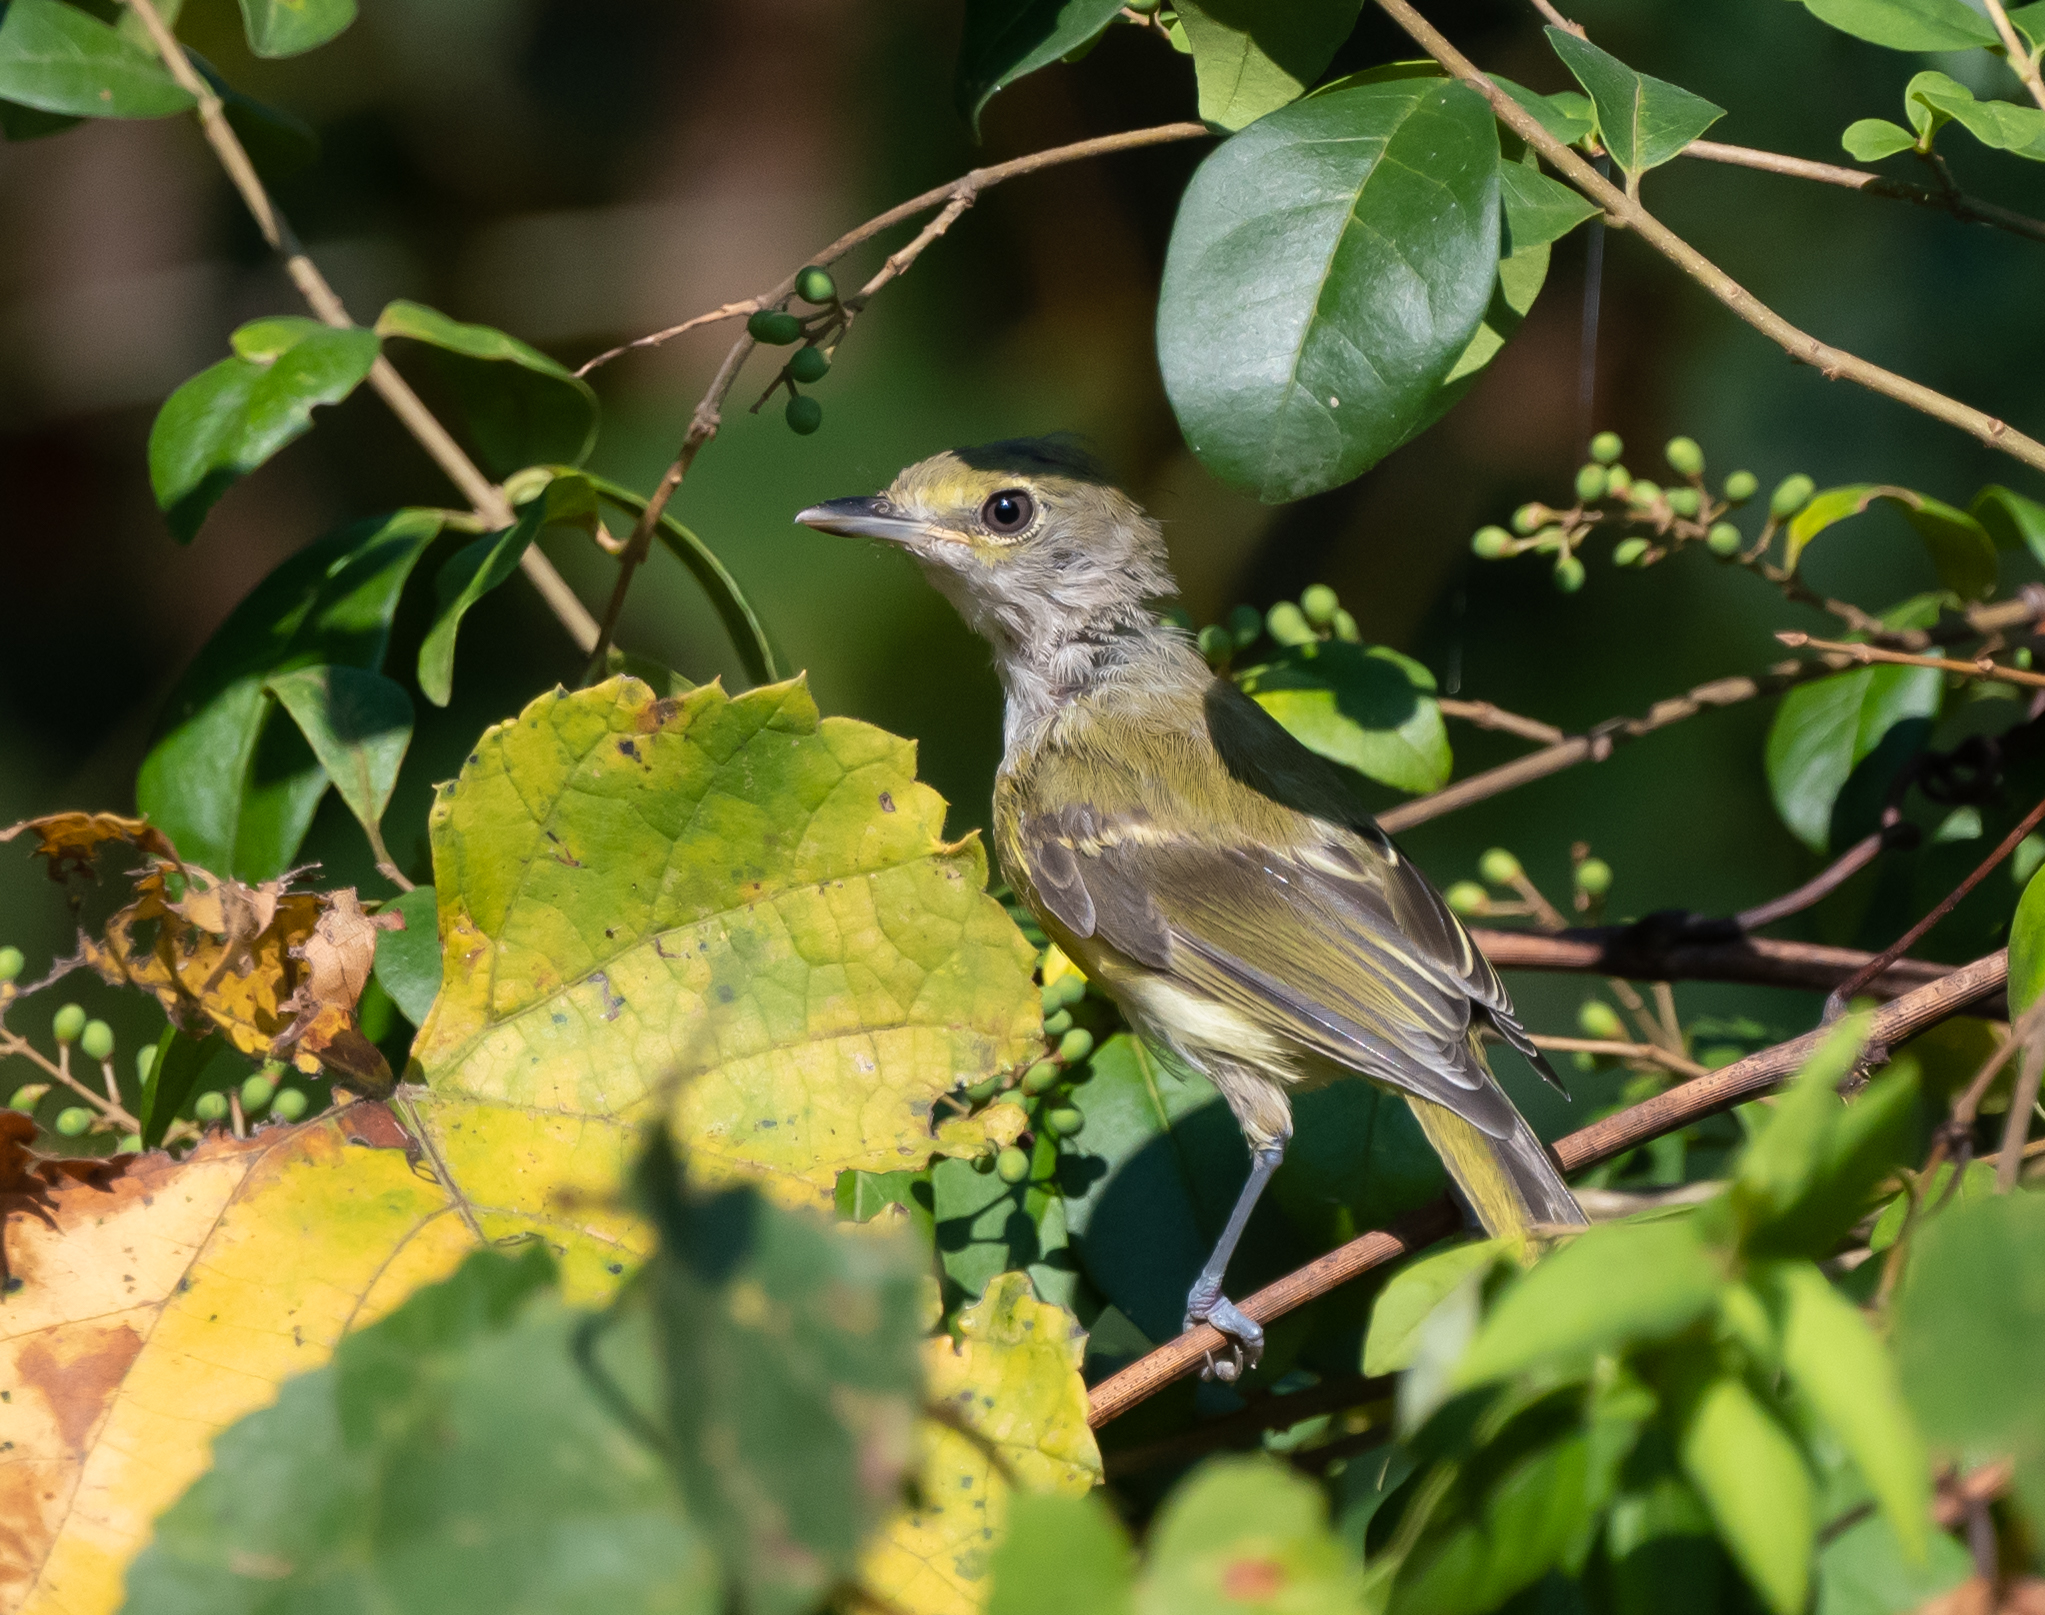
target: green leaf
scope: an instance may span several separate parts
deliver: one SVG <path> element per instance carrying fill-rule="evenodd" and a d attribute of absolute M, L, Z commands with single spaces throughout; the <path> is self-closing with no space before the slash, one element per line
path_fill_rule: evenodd
<path fill-rule="evenodd" d="M 1948 121 L 1957 122 L 1984 145 L 2038 161 L 2045 161 L 2045 109 L 2000 101 L 1977 101 L 1971 90 L 1941 72 L 1929 71 L 1914 75 L 1906 88 L 1906 108 L 1916 126 L 1933 134 Z"/>
<path fill-rule="evenodd" d="M 156 1045 L 156 1055 L 147 1081 L 143 1085 L 137 1117 L 144 1148 L 158 1148 L 168 1127 L 184 1105 L 203 1069 L 219 1050 L 175 1026 L 167 1026 Z"/>
<path fill-rule="evenodd" d="M 2045 0 L 2034 0 L 2033 4 L 2012 8 L 2006 8 L 2006 14 L 2014 27 L 2035 52 L 2045 47 Z"/>
<path fill-rule="evenodd" d="M 1264 0 L 1181 0 L 1176 9 L 1194 58 L 1201 119 L 1214 127 L 1231 132 L 1295 100 L 1313 83 L 1355 26 L 1361 0 L 1296 0 L 1276 6 Z"/>
<path fill-rule="evenodd" d="M 1365 647 L 1334 639 L 1288 648 L 1273 662 L 1241 672 L 1239 685 L 1307 748 L 1397 789 L 1417 794 L 1439 789 L 1451 777 L 1452 757 L 1431 674 L 1424 666 L 1387 647 Z"/>
<path fill-rule="evenodd" d="M 1822 490 L 1790 521 L 1785 531 L 1785 565 L 1794 571 L 1808 545 L 1824 531 L 1880 502 L 1900 512 L 1918 534 L 1944 586 L 1966 599 L 1984 599 L 1996 588 L 1998 566 L 1995 541 L 1975 516 L 1906 488 L 1862 484 Z"/>
<path fill-rule="evenodd" d="M 376 937 L 374 977 L 414 1027 L 424 1024 L 442 983 L 442 961 L 435 887 L 423 884 L 384 905 L 383 913 L 398 912 L 406 921 L 403 930 L 381 930 Z"/>
<path fill-rule="evenodd" d="M 2012 921 L 2009 944 L 2008 1000 L 2012 1014 L 2021 1014 L 2036 1002 L 2045 985 L 2045 869 L 2040 869 L 2027 884 Z"/>
<path fill-rule="evenodd" d="M 1999 36 L 1984 16 L 1960 0 L 1802 0 L 1811 14 L 1837 30 L 1891 49 L 1918 52 L 1991 47 L 1999 43 Z"/>
<path fill-rule="evenodd" d="M 1682 1467 L 1708 1508 L 1724 1541 L 1774 1615 L 1799 1615 L 1804 1606 L 1815 1539 L 1811 1481 L 1802 1456 L 1792 1437 L 1736 1376 L 1722 1376 L 1709 1381 L 1689 1399 L 1684 1410 L 1679 1445 Z"/>
<path fill-rule="evenodd" d="M 377 672 L 345 665 L 320 665 L 274 675 L 265 686 L 287 710 L 343 800 L 364 827 L 373 847 L 382 847 L 380 823 L 391 796 L 412 735 L 414 709 L 403 687 Z"/>
<path fill-rule="evenodd" d="M 1269 1457 L 1210 1458 L 1172 1493 L 1158 1513 L 1149 1538 L 1149 1562 L 1138 1589 L 1138 1615 L 1220 1615 L 1255 1607 L 1280 1608 L 1292 1615 L 1336 1615 L 1357 1609 L 1361 1570 L 1346 1546 L 1328 1527 L 1326 1497 L 1313 1481 Z"/>
<path fill-rule="evenodd" d="M 969 1159 L 940 1159 L 929 1168 L 933 1232 L 944 1277 L 947 1311 L 982 1296 L 996 1276 L 1009 1271 L 1026 1272 L 1036 1293 L 1044 1300 L 1071 1310 L 1078 1299 L 1080 1265 L 1071 1246 L 1063 1196 L 1059 1193 L 1060 1153 L 1057 1140 L 1041 1129 L 1029 1153 L 1032 1174 L 1022 1185 L 1010 1186 L 993 1172 L 981 1172 Z"/>
<path fill-rule="evenodd" d="M 1587 97 L 1571 92 L 1544 94 L 1527 89 L 1496 73 L 1489 73 L 1489 77 L 1539 122 L 1547 133 L 1563 144 L 1574 145 L 1595 134 L 1597 125 L 1594 106 Z"/>
<path fill-rule="evenodd" d="M 416 673 L 422 692 L 434 705 L 445 707 L 451 698 L 455 651 L 460 625 L 471 607 L 515 574 L 526 549 L 551 526 L 589 526 L 597 520 L 596 491 L 586 479 L 574 474 L 553 479 L 538 497 L 526 504 L 511 527 L 479 539 L 455 553 L 443 565 L 436 578 L 437 611 L 434 622 L 421 645 Z"/>
<path fill-rule="evenodd" d="M 1854 1462 L 1876 1496 L 1908 1559 L 1922 1561 L 1930 1531 L 1930 1472 L 1924 1445 L 1905 1403 L 1895 1365 L 1856 1307 L 1836 1293 L 1817 1267 L 1808 1262 L 1786 1262 L 1761 1275 L 1777 1315 L 1783 1369 Z"/>
<path fill-rule="evenodd" d="M 312 408 L 344 400 L 367 376 L 379 353 L 376 333 L 356 328 L 334 329 L 308 320 L 256 322 L 262 341 L 251 348 L 243 346 L 243 332 L 236 332 L 237 356 L 211 366 L 173 392 L 156 418 L 149 439 L 149 467 L 153 493 L 180 542 L 192 540 L 213 504 L 237 481 L 310 429 Z M 285 329 L 293 332 L 288 342 L 278 340 Z"/>
<path fill-rule="evenodd" d="M 797 1615 L 849 1580 L 868 1537 L 895 1505 L 914 1451 L 910 1433 L 921 1389 L 923 1259 L 913 1238 L 876 1235 L 847 1240 L 823 1219 L 779 1209 L 752 1187 L 691 1194 L 664 1131 L 657 1135 L 638 1176 L 640 1201 L 661 1235 L 660 1252 L 647 1268 L 648 1293 L 663 1358 L 665 1415 L 675 1469 L 692 1514 L 717 1546 L 742 1606 L 769 1615 Z"/>
<path fill-rule="evenodd" d="M 173 691 L 159 736 L 143 763 L 137 783 L 137 803 L 187 858 L 213 871 L 250 881 L 270 880 L 291 865 L 328 783 L 326 773 L 291 723 L 271 721 L 277 707 L 264 686 L 272 676 L 299 667 L 339 663 L 372 669 L 381 666 L 398 601 L 414 567 L 443 526 L 440 512 L 413 510 L 375 518 L 326 536 L 283 563 L 229 615 Z"/>
<path fill-rule="evenodd" d="M 1613 159 L 1636 184 L 1639 175 L 1671 160 L 1725 114 L 1722 108 L 1677 86 L 1638 72 L 1584 39 L 1552 26 L 1544 29 L 1553 49 L 1589 95 L 1596 110 L 1599 135 Z"/>
<path fill-rule="evenodd" d="M 1711 1520 L 1700 1498 L 1678 1470 L 1658 1431 L 1651 1430 L 1627 1467 L 1626 1483 L 1613 1499 L 1607 1515 L 1604 1554 L 1609 1570 L 1614 1615 L 1717 1615 L 1733 1605 L 1727 1595 L 1731 1568 L 1713 1533 Z"/>
<path fill-rule="evenodd" d="M 2045 565 L 2045 506 L 2000 485 L 1990 485 L 1979 491 L 1969 508 L 1969 513 L 1988 532 L 1999 549 L 2028 549 L 2034 559 Z"/>
<path fill-rule="evenodd" d="M 459 323 L 422 304 L 397 300 L 384 308 L 375 327 L 381 338 L 418 341 L 435 349 L 438 367 L 455 394 L 476 447 L 479 465 L 499 478 L 536 463 L 580 465 L 595 444 L 599 407 L 592 387 L 556 361 L 515 338 L 487 326 Z"/>
<path fill-rule="evenodd" d="M 191 110 L 197 104 L 149 49 L 122 36 L 115 28 L 60 0 L 12 0 L 0 14 L 0 98 L 45 113 L 80 117 L 153 118 Z M 22 138 L 9 129 L 9 139 Z"/>
<path fill-rule="evenodd" d="M 1496 283 L 1500 231 L 1496 126 L 1485 101 L 1464 84 L 1403 78 L 1317 95 L 1271 113 L 1205 159 L 1183 197 L 1167 254 L 1158 319 L 1158 351 L 1166 387 L 1190 447 L 1214 474 L 1272 504 L 1303 497 L 1353 479 L 1425 425 L 1437 394 L 1478 329 Z"/>
<path fill-rule="evenodd" d="M 1906 1555 L 1886 1517 L 1877 1514 L 1855 1523 L 1823 1545 L 1818 1556 L 1816 1609 L 1823 1615 L 1910 1615 L 1946 1595 L 1973 1575 L 1972 1556 L 1954 1539 L 1937 1531 L 1929 1535 L 1924 1553 Z"/>
<path fill-rule="evenodd" d="M 1098 1493 L 1075 1497 L 1017 1491 L 1011 1503 L 1006 1533 L 992 1551 L 992 1588 L 985 1615 L 1038 1615 L 1047 1610 L 1067 1611 L 1074 1615 L 1128 1615 L 1133 1606 L 1133 1558 L 1126 1532 Z"/>
<path fill-rule="evenodd" d="M 274 58 L 300 54 L 325 43 L 347 28 L 356 17 L 356 0 L 240 0 L 247 40 L 255 55 Z"/>
<path fill-rule="evenodd" d="M 1486 1273 L 1509 1251 L 1506 1241 L 1482 1240 L 1426 1255 L 1402 1267 L 1385 1286 L 1374 1303 L 1362 1361 L 1363 1373 L 1373 1376 L 1389 1374 L 1410 1366 L 1419 1347 L 1419 1329 L 1440 1302 L 1473 1274 Z"/>
<path fill-rule="evenodd" d="M 1913 148 L 1917 141 L 1913 133 L 1888 120 L 1873 118 L 1858 119 L 1846 128 L 1841 137 L 1842 147 L 1858 161 L 1872 162 Z"/>
<path fill-rule="evenodd" d="M 1878 1254 L 1885 1251 L 1901 1237 L 1906 1220 L 1911 1214 L 1911 1195 L 1907 1190 L 1898 1192 L 1884 1209 L 1869 1237 L 1869 1249 Z M 1953 1163 L 1943 1161 L 1931 1176 L 1920 1181 L 1917 1191 L 1918 1206 L 1915 1215 L 1919 1223 L 1944 1207 L 1953 1178 Z M 1974 1160 L 1968 1163 L 1951 1203 L 1981 1198 L 1995 1192 L 1995 1165 L 1993 1161 Z"/>
<path fill-rule="evenodd" d="M 1709 1310 L 1725 1277 L 1699 1237 L 1693 1218 L 1597 1226 L 1548 1255 L 1503 1292 L 1452 1376 L 1456 1388 L 1474 1386 L 1549 1364 L 1566 1371 L 1587 1367 L 1592 1355 L 1642 1341 L 1668 1338 L 1689 1327 Z"/>
<path fill-rule="evenodd" d="M 76 117 L 48 113 L 0 99 L 0 136 L 11 142 L 20 143 L 61 133 L 78 126 L 83 120 Z"/>
<path fill-rule="evenodd" d="M 967 0 L 955 85 L 955 103 L 978 137 L 981 112 L 993 94 L 1024 76 L 1069 55 L 1100 35 L 1120 14 L 1120 0 Z"/>
<path fill-rule="evenodd" d="M 1900 726 L 1913 725 L 1927 733 L 1943 702 L 1945 676 L 1935 669 L 1871 665 L 1799 685 L 1785 694 L 1770 725 L 1764 753 L 1766 774 L 1777 812 L 1790 831 L 1815 852 L 1824 853 L 1830 845 L 1834 808 L 1855 769 L 1895 732 L 1900 743 L 1917 731 Z"/>
<path fill-rule="evenodd" d="M 1601 211 L 1597 205 L 1572 188 L 1540 172 L 1538 168 L 1527 163 L 1507 162 L 1500 164 L 1500 182 L 1508 258 L 1555 241 Z"/>
<path fill-rule="evenodd" d="M 1835 1025 L 1772 1108 L 1763 1128 L 1739 1155 L 1730 1192 L 1748 1225 L 1780 1217 L 1809 1190 L 1843 1107 L 1836 1088 L 1853 1069 L 1866 1044 L 1870 1022 L 1866 1013 L 1846 1016 Z"/>
<path fill-rule="evenodd" d="M 599 1399 L 570 1349 L 578 1320 L 552 1293 L 552 1261 L 534 1244 L 515 1257 L 488 1250 L 471 1255 L 450 1279 L 416 1292 L 395 1314 L 342 1340 L 332 1365 L 286 1382 L 275 1404 L 247 1416 L 215 1439 L 215 1466 L 158 1520 L 154 1537 L 128 1570 L 128 1605 L 165 1615 L 280 1615 L 284 1610 L 383 1611 L 470 1615 L 516 1610 L 532 1615 L 710 1615 L 721 1606 L 715 1562 L 684 1518 L 663 1466 Z"/>
<path fill-rule="evenodd" d="M 1904 1392 L 1936 1456 L 1974 1462 L 2005 1454 L 2015 1460 L 2017 1493 L 2034 1532 L 2045 1520 L 2045 1378 L 2038 1373 L 2038 1342 L 2045 1337 L 2045 1194 L 2017 1192 L 1955 1205 L 1916 1234 L 1894 1313 L 1893 1341 Z"/>

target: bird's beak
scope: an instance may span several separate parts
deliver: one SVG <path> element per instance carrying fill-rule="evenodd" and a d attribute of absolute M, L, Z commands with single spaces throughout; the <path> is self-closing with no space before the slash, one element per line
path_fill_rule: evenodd
<path fill-rule="evenodd" d="M 852 497 L 828 501 L 800 511 L 793 520 L 821 531 L 850 536 L 870 537 L 901 543 L 926 535 L 925 524 L 898 514 L 884 499 L 876 497 Z"/>

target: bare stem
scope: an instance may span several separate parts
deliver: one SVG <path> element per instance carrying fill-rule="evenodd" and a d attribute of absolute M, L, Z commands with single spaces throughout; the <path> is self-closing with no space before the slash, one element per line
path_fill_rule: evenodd
<path fill-rule="evenodd" d="M 1538 1035 L 1531 1038 L 1535 1045 L 1545 1051 L 1580 1052 L 1653 1065 L 1685 1077 L 1698 1077 L 1706 1074 L 1707 1068 L 1657 1043 Z"/>
<path fill-rule="evenodd" d="M 1997 1168 L 1997 1189 L 2005 1194 L 2015 1188 L 2024 1155 L 2033 1108 L 2037 1104 L 2040 1088 L 2041 1072 L 2045 1072 L 2045 1046 L 2035 1036 L 2029 1040 L 2012 1092 Z"/>
<path fill-rule="evenodd" d="M 1497 968 L 1594 975 L 1639 981 L 1716 981 L 1824 991 L 1860 972 L 1875 956 L 1865 952 L 1826 945 L 1744 936 L 1726 922 L 1703 922 L 1695 932 L 1662 933 L 1648 925 L 1579 928 L 1557 934 L 1491 929 L 1473 929 L 1472 938 Z M 1948 967 L 1924 960 L 1898 959 L 1860 990 L 1897 998 L 1943 977 Z"/>
<path fill-rule="evenodd" d="M 1856 642 L 1842 642 L 1819 639 L 1801 632 L 1778 632 L 1774 637 L 1789 648 L 1807 648 L 1824 653 L 1826 664 L 1835 668 L 1879 663 L 1930 668 L 1972 679 L 1976 678 L 2031 688 L 2045 688 L 2045 674 L 2001 666 L 1987 656 L 1968 661 L 1900 652 Z"/>
<path fill-rule="evenodd" d="M 68 1050 L 62 1051 L 62 1059 L 53 1062 L 24 1037 L 0 1027 L 0 1058 L 12 1055 L 23 1056 L 39 1067 L 54 1080 L 72 1090 L 103 1116 L 122 1125 L 128 1132 L 140 1132 L 140 1123 L 119 1103 L 117 1088 L 111 1089 L 109 1095 L 103 1097 L 69 1071 Z"/>
<path fill-rule="evenodd" d="M 1554 744 L 1566 739 L 1566 732 L 1553 725 L 1507 711 L 1487 701 L 1466 701 L 1440 697 L 1436 704 L 1444 716 L 1470 723 L 1478 728 L 1512 734 L 1542 744 Z"/>
<path fill-rule="evenodd" d="M 2045 242 L 2045 221 L 1947 189 L 1921 186 L 1857 168 L 1805 159 L 1748 147 L 1698 140 L 1683 149 L 1684 156 L 1827 184 L 1912 203 L 1945 212 L 1962 221 L 1987 225 Z"/>
<path fill-rule="evenodd" d="M 2038 106 L 2045 110 L 2045 82 L 2041 77 L 2037 58 L 2026 47 L 2014 28 L 2000 0 L 1983 0 L 1984 5 L 2003 42 L 2010 67 L 2019 77 Z"/>

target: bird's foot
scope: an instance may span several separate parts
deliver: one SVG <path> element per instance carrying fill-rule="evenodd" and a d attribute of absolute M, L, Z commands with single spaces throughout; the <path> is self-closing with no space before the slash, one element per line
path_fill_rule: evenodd
<path fill-rule="evenodd" d="M 1188 1330 L 1198 1323 L 1207 1323 L 1228 1338 L 1227 1349 L 1218 1357 L 1210 1351 L 1205 1357 L 1201 1373 L 1202 1379 L 1233 1383 L 1245 1372 L 1256 1367 L 1262 1355 L 1265 1337 L 1263 1329 L 1218 1292 L 1208 1296 L 1198 1285 L 1189 1297 L 1185 1326 Z"/>

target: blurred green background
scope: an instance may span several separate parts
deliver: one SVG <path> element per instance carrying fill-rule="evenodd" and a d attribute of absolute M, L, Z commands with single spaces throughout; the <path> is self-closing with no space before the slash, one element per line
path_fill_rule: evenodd
<path fill-rule="evenodd" d="M 1594 405 L 1578 396 L 1587 233 L 1562 241 L 1542 301 L 1503 355 L 1442 424 L 1343 490 L 1274 510 L 1220 487 L 1186 453 L 1163 396 L 1150 339 L 1157 279 L 1178 193 L 1206 146 L 1198 141 L 1057 170 L 993 190 L 857 323 L 819 397 L 825 426 L 808 439 L 747 408 L 771 372 L 757 361 L 673 507 L 731 566 L 823 706 L 912 736 L 959 829 L 983 823 L 998 739 L 998 693 L 984 652 L 902 557 L 790 526 L 797 507 L 882 486 L 901 465 L 952 443 L 1072 428 L 1163 521 L 1195 621 L 1332 583 L 1369 638 L 1412 653 L 1452 692 L 1576 728 L 1779 658 L 1771 629 L 1830 625 L 1699 553 L 1641 574 L 1594 560 L 1582 593 L 1558 595 L 1540 561 L 1473 562 L 1468 535 L 1530 497 L 1563 498 L 1592 426 L 1620 430 L 1637 473 L 1662 475 L 1658 445 L 1679 430 L 1702 442 L 1713 469 L 1904 483 L 1958 504 L 1991 479 L 2040 496 L 2020 468 L 1949 429 L 1793 363 L 1629 238 L 1607 242 Z M 181 32 L 238 86 L 315 124 L 324 154 L 276 195 L 359 320 L 400 295 L 512 331 L 570 362 L 770 284 L 859 219 L 978 163 L 1193 114 L 1191 63 L 1135 28 L 996 97 L 977 148 L 951 104 L 957 1 L 372 0 L 336 45 L 295 61 L 250 59 L 231 0 L 190 0 Z M 133 805 L 133 778 L 171 683 L 226 612 L 283 556 L 345 520 L 454 495 L 367 389 L 228 495 L 189 550 L 173 544 L 150 500 L 143 453 L 155 406 L 249 318 L 298 307 L 189 120 L 97 125 L 0 150 L 0 511 L 8 576 L 0 608 L 0 816 Z M 1686 159 L 1650 178 L 1648 203 L 1764 300 L 1821 336 L 2038 431 L 2040 354 L 2008 333 L 2041 284 L 2038 245 L 1892 201 Z M 1791 887 L 1816 867 L 1770 809 L 1759 758 L 1768 705 L 1699 717 L 1614 756 L 1415 830 L 1408 849 L 1445 886 L 1501 842 L 1559 899 L 1576 839 L 1615 865 L 1614 915 L 1677 907 L 1724 914 Z M 1905 57 L 1836 34 L 1783 0 L 1693 6 L 1590 0 L 1574 9 L 1604 47 L 1729 109 L 1714 137 L 1832 161 L 1853 118 L 1898 115 L 1903 82 L 1922 65 L 1974 74 L 1977 62 Z M 469 617 L 450 714 L 424 723 L 385 829 L 398 860 L 425 875 L 425 803 L 484 727 L 581 669 L 570 644 L 521 581 Z M 731 331 L 720 327 L 598 372 L 606 418 L 594 468 L 645 489 L 667 462 Z M 1969 867 L 2037 793 L 2018 775 L 1979 839 L 1894 855 L 1779 933 L 1879 946 Z M 741 679 L 732 649 L 681 567 L 658 553 L 635 587 L 621 640 L 695 678 Z M 1903 523 L 1875 514 L 1813 551 L 1811 581 L 1878 609 L 1935 581 Z M 1536 89 L 1568 87 L 1526 4 L 1471 0 L 1427 9 L 1477 59 Z M 58 892 L 14 848 L 0 858 L 0 939 L 26 948 L 32 977 L 71 945 Z M 1958 182 L 2009 207 L 2045 212 L 2037 170 L 1953 141 Z M 149 1006 L 82 980 L 23 1009 L 20 1030 L 36 1035 L 65 995 L 114 1020 L 126 1051 L 161 1022 Z M 1785 1031 L 1810 1023 L 1814 1002 L 1778 991 L 1682 987 L 1685 1013 L 1748 1014 Z M 1959 959 L 1996 945 L 2014 893 L 1998 875 L 1925 950 Z M 306 856 L 384 896 L 354 823 L 330 796 Z M 1520 977 L 1514 987 L 1537 1030 L 1569 1031 L 1584 983 Z M 1369 8 L 1334 72 L 1415 53 Z M 1459 775 L 1509 758 L 1525 744 L 1452 724 Z M 589 602 L 602 604 L 614 563 L 565 546 L 554 557 Z M 394 670 L 425 628 L 401 617 Z M 854 261 L 867 273 L 906 231 Z"/>

